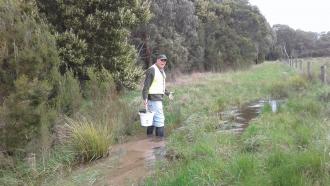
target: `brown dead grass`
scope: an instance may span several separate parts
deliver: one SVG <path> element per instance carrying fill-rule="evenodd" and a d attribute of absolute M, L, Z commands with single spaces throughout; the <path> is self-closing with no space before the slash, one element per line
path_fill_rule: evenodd
<path fill-rule="evenodd" d="M 168 86 L 170 87 L 176 85 L 176 86 L 192 84 L 199 83 L 197 82 L 202 82 L 207 79 L 211 76 L 213 76 L 218 73 L 207 72 L 203 72 L 205 73 L 199 73 L 185 74 L 181 74 L 176 77 L 170 79 L 167 83 Z"/>

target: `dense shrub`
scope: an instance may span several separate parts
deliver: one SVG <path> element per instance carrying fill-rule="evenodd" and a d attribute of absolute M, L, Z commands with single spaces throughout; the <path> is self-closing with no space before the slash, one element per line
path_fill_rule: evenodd
<path fill-rule="evenodd" d="M 110 72 L 117 87 L 118 88 L 135 88 L 137 85 L 142 73 L 139 67 L 135 65 L 136 55 L 136 51 L 132 45 L 127 42 L 127 38 L 130 33 L 130 28 L 147 21 L 150 17 L 149 8 L 148 4 L 141 1 L 135 1 L 123 0 L 119 1 L 107 0 L 90 0 L 70 1 L 60 0 L 54 1 L 36 0 L 39 10 L 45 17 L 59 35 L 57 43 L 60 49 L 63 70 L 71 69 L 80 80 L 89 80 L 85 70 L 88 68 L 93 68 L 96 74 L 104 68 Z"/>
<path fill-rule="evenodd" d="M 62 76 L 60 78 L 57 87 L 57 91 L 56 106 L 59 112 L 68 115 L 72 115 L 78 111 L 82 103 L 83 98 L 80 89 L 79 81 L 75 79 L 72 73 L 68 72 L 67 72 Z"/>
<path fill-rule="evenodd" d="M 57 70 L 59 60 L 55 43 L 55 38 L 51 35 L 47 26 L 39 19 L 37 10 L 32 1 L 29 3 L 24 3 L 20 1 L 5 1 L 0 4 L 0 40 L 2 43 L 2 54 L 0 57 L 0 75 L 1 79 L 0 88 L 2 96 L 4 96 L 4 100 L 0 114 L 5 126 L 1 128 L 1 141 L 3 146 L 9 151 L 34 150 L 41 146 L 48 146 L 49 129 L 55 118 L 56 114 L 51 104 L 54 97 L 55 85 L 59 77 Z M 41 137 L 45 141 L 38 141 Z M 30 143 L 31 145 L 25 146 Z"/>

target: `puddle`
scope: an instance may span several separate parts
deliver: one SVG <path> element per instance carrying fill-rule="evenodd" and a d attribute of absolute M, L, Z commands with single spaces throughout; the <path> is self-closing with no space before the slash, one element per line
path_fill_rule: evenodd
<path fill-rule="evenodd" d="M 124 144 L 120 144 L 113 147 L 110 153 L 110 157 L 118 159 L 117 160 L 114 166 L 114 170 L 107 175 L 106 178 L 107 182 L 106 185 L 112 185 L 116 186 L 125 185 L 134 185 L 140 182 L 148 176 L 152 174 L 155 169 L 155 165 L 156 161 L 164 158 L 165 154 L 165 141 L 155 138 L 148 138 L 129 142 Z"/>
<path fill-rule="evenodd" d="M 219 132 L 225 132 L 242 133 L 246 127 L 247 127 L 251 120 L 255 119 L 261 112 L 263 107 L 267 104 L 269 105 L 272 112 L 277 112 L 280 104 L 284 100 L 259 100 L 257 101 L 251 102 L 245 105 L 240 108 L 233 108 L 230 110 L 219 113 L 219 116 L 222 121 L 218 127 Z"/>

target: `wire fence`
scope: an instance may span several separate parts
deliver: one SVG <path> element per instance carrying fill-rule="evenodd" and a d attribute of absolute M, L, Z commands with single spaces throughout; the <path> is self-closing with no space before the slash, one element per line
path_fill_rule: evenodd
<path fill-rule="evenodd" d="M 330 58 L 306 58 L 304 59 L 294 59 L 284 60 L 283 62 L 293 68 L 300 73 L 307 76 L 310 79 L 319 79 L 322 83 L 326 84 L 330 84 Z"/>

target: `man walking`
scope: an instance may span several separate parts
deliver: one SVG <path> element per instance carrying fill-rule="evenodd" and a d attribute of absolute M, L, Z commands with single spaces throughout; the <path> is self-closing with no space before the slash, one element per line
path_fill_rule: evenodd
<path fill-rule="evenodd" d="M 164 123 L 165 119 L 163 111 L 163 103 L 162 103 L 164 95 L 168 95 L 170 99 L 174 99 L 171 93 L 165 89 L 165 84 L 166 76 L 164 70 L 164 68 L 167 62 L 167 57 L 163 54 L 158 55 L 156 63 L 147 69 L 146 73 L 146 77 L 144 82 L 144 86 L 142 91 L 142 95 L 145 107 L 152 112 L 154 112 L 153 125 L 148 127 L 147 128 L 147 135 L 149 136 L 153 134 L 154 128 L 155 130 L 156 136 L 163 137 L 164 135 Z"/>

